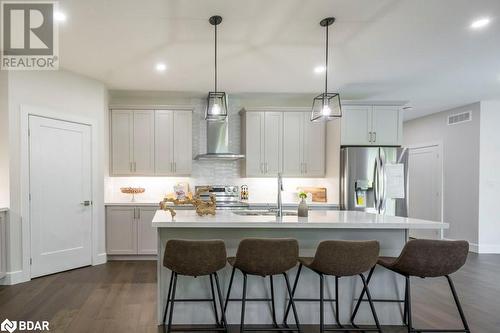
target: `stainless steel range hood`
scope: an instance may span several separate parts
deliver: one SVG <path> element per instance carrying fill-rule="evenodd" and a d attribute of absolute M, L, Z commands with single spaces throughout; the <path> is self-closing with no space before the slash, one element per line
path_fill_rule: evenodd
<path fill-rule="evenodd" d="M 228 121 L 228 117 L 223 121 L 207 121 L 207 154 L 200 154 L 195 157 L 195 160 L 221 160 L 232 161 L 244 158 L 244 155 L 234 153 L 229 151 Z"/>

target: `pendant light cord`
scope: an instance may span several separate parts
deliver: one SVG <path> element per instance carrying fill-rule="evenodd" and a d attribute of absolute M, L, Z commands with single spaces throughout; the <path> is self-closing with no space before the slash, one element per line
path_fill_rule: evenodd
<path fill-rule="evenodd" d="M 215 76 L 215 94 L 217 91 L 217 24 L 215 24 Z"/>
<path fill-rule="evenodd" d="M 326 29 L 326 41 L 325 64 L 325 95 L 328 91 L 328 60 L 329 52 L 328 54 L 329 31 L 329 27 L 327 24 Z"/>

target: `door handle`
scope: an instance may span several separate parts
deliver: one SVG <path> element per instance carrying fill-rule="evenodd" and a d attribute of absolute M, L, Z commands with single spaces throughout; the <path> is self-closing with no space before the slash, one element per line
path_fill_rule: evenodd
<path fill-rule="evenodd" d="M 86 200 L 82 202 L 81 205 L 86 206 L 90 206 L 92 203 L 92 201 L 88 200 Z"/>

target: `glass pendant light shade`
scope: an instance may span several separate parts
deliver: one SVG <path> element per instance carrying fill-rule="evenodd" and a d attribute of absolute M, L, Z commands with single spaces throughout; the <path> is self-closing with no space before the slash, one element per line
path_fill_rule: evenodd
<path fill-rule="evenodd" d="M 214 26 L 215 39 L 214 70 L 214 91 L 208 93 L 207 100 L 207 106 L 205 114 L 205 119 L 211 121 L 224 121 L 228 115 L 227 110 L 227 96 L 225 92 L 221 92 L 217 91 L 217 27 L 222 21 L 222 17 L 217 15 L 209 18 L 210 24 Z"/>
<path fill-rule="evenodd" d="M 325 88 L 324 93 L 317 96 L 313 99 L 313 102 L 311 114 L 311 121 L 328 121 L 333 119 L 342 117 L 342 111 L 340 97 L 339 93 L 328 93 L 328 41 L 329 43 L 328 34 L 328 27 L 334 23 L 336 18 L 332 17 L 329 17 L 324 19 L 319 24 L 326 29 L 325 63 Z"/>
<path fill-rule="evenodd" d="M 207 99 L 207 106 L 205 115 L 205 119 L 208 120 L 223 121 L 227 116 L 227 96 L 225 92 L 209 92 Z"/>
<path fill-rule="evenodd" d="M 342 117 L 342 113 L 340 97 L 339 93 L 324 93 L 315 97 L 313 101 L 311 117 L 311 121 L 328 121 L 333 119 Z"/>

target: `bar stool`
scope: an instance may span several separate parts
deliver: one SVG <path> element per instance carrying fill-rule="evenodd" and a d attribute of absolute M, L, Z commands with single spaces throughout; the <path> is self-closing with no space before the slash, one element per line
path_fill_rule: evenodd
<path fill-rule="evenodd" d="M 453 282 L 450 275 L 458 270 L 465 264 L 469 249 L 469 245 L 467 241 L 451 241 L 437 240 L 415 239 L 408 242 L 403 249 L 399 257 L 379 257 L 378 264 L 405 277 L 405 298 L 403 301 L 397 300 L 391 300 L 395 302 L 404 302 L 403 321 L 407 327 L 409 332 L 470 332 L 470 330 L 457 295 Z M 414 329 L 412 324 L 410 276 L 423 278 L 446 277 L 463 325 L 464 329 Z M 352 315 L 351 320 L 353 323 L 360 304 L 365 294 L 365 290 L 363 290 L 359 298 Z M 371 279 L 374 268 L 369 273 L 367 284 Z"/>
<path fill-rule="evenodd" d="M 224 313 L 227 308 L 228 301 L 238 301 L 241 299 L 230 299 L 231 290 L 236 269 L 240 270 L 243 275 L 243 288 L 241 302 L 242 303 L 240 332 L 247 330 L 244 323 L 245 317 L 245 307 L 246 301 L 271 301 L 272 311 L 273 328 L 253 328 L 248 330 L 253 331 L 296 331 L 301 332 L 300 326 L 287 273 L 288 270 L 296 266 L 298 257 L 298 243 L 296 239 L 278 238 L 247 238 L 240 241 L 237 251 L 236 257 L 228 257 L 228 263 L 233 266 L 224 309 Z M 287 290 L 293 310 L 297 328 L 281 327 L 277 324 L 274 293 L 273 275 L 283 275 L 286 283 Z M 246 291 L 247 289 L 247 275 L 253 275 L 265 277 L 269 276 L 271 295 L 271 299 L 266 298 L 254 299 L 247 299 Z"/>
<path fill-rule="evenodd" d="M 189 240 L 173 239 L 166 242 L 163 265 L 172 271 L 170 281 L 167 299 L 163 319 L 163 324 L 165 324 L 168 309 L 170 311 L 167 332 L 176 331 L 227 331 L 227 323 L 224 312 L 222 310 L 223 301 L 217 271 L 226 267 L 226 250 L 224 241 L 220 240 Z M 177 302 L 212 302 L 214 309 L 216 327 L 189 329 L 172 329 L 172 324 L 174 305 Z M 209 275 L 212 299 L 175 299 L 178 275 L 197 277 Z M 221 321 L 219 322 L 217 306 L 213 280 L 215 280 L 219 304 L 221 309 Z"/>
<path fill-rule="evenodd" d="M 375 331 L 382 332 L 376 312 L 371 298 L 366 279 L 363 273 L 369 270 L 376 265 L 379 252 L 379 242 L 374 240 L 372 241 L 354 241 L 330 240 L 326 241 L 322 241 L 318 246 L 314 257 L 302 257 L 298 259 L 300 263 L 294 283 L 292 293 L 294 295 L 303 265 L 319 275 L 320 281 L 320 299 L 302 299 L 304 301 L 313 301 L 318 300 L 320 304 L 320 332 L 329 331 Z M 357 276 L 361 277 L 363 288 L 366 292 L 372 313 L 377 328 L 360 328 L 356 327 L 350 328 L 345 327 L 340 323 L 339 314 L 339 300 L 338 283 L 340 277 Z M 330 301 L 335 301 L 335 317 L 338 327 L 326 327 L 324 323 L 324 284 L 325 276 L 335 276 L 335 299 Z M 290 302 L 285 310 L 284 324 L 286 322 L 290 308 Z M 295 301 L 302 301 L 299 298 Z"/>

